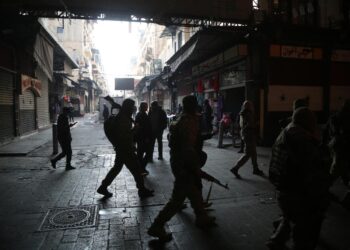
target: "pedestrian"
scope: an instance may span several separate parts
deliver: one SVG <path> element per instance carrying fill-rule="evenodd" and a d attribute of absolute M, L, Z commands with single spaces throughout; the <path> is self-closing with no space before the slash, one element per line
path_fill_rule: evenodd
<path fill-rule="evenodd" d="M 236 152 L 240 153 L 244 153 L 244 145 L 245 147 L 244 141 L 241 135 L 240 119 L 240 116 L 239 113 L 236 117 L 235 122 L 238 128 L 238 134 L 240 138 L 240 147 L 239 151 Z M 241 112 L 244 110 L 239 111 Z M 243 109 L 243 106 L 242 107 Z"/>
<path fill-rule="evenodd" d="M 208 133 L 212 132 L 213 128 L 212 122 L 213 120 L 213 109 L 211 107 L 208 99 L 207 98 L 204 102 L 203 107 L 203 117 L 205 125 L 205 128 L 204 128 Z"/>
<path fill-rule="evenodd" d="M 181 104 L 179 103 L 177 108 L 177 112 L 176 112 L 178 115 L 182 113 L 183 108 Z"/>
<path fill-rule="evenodd" d="M 340 176 L 345 186 L 349 186 L 350 174 L 350 156 L 349 152 L 350 144 L 350 98 L 344 102 L 344 103 L 340 111 L 331 116 L 327 124 L 327 133 L 328 138 L 326 143 L 328 144 L 332 154 L 333 160 L 330 172 L 332 176 L 333 181 L 336 181 Z"/>
<path fill-rule="evenodd" d="M 277 247 L 281 247 L 281 242 L 283 242 L 282 246 L 283 245 L 284 245 L 285 240 L 289 238 L 289 235 L 291 230 L 290 226 L 291 222 L 289 220 L 287 215 L 281 214 L 273 223 L 275 229 L 273 234 L 270 238 L 267 244 L 272 250 L 276 245 L 278 250 L 279 248 Z M 306 98 L 299 98 L 295 100 L 294 99 L 292 110 L 293 108 L 293 113 L 299 108 L 304 107 L 308 108 L 309 104 L 309 100 Z M 279 124 L 280 124 L 282 130 L 286 128 L 291 122 L 292 124 L 292 116 L 289 116 L 289 117 L 279 120 Z"/>
<path fill-rule="evenodd" d="M 137 155 L 142 171 L 142 175 L 148 175 L 149 173 L 146 168 L 148 161 L 150 157 L 150 150 L 152 138 L 152 131 L 150 119 L 147 113 L 148 107 L 148 106 L 147 102 L 141 102 L 139 107 L 139 111 L 136 115 L 135 122 L 136 131 L 135 132 L 135 140 L 137 144 Z"/>
<path fill-rule="evenodd" d="M 105 102 L 103 105 L 103 117 L 105 122 L 108 118 L 109 116 L 109 111 L 107 106 Z"/>
<path fill-rule="evenodd" d="M 146 197 L 153 196 L 153 190 L 150 190 L 145 187 L 143 178 L 141 174 L 142 172 L 137 156 L 135 152 L 133 133 L 134 133 L 132 125 L 133 121 L 131 117 L 134 111 L 135 103 L 132 99 L 125 99 L 122 104 L 120 111 L 117 116 L 118 116 L 118 121 L 115 125 L 114 132 L 116 144 L 113 145 L 116 153 L 114 165 L 110 170 L 102 182 L 100 186 L 97 190 L 98 193 L 103 195 L 106 197 L 110 197 L 114 194 L 110 193 L 107 188 L 113 181 L 121 171 L 124 163 L 126 166 L 133 176 L 136 183 L 136 187 L 138 188 L 138 194 L 141 199 Z"/>
<path fill-rule="evenodd" d="M 70 127 L 74 126 L 77 122 L 73 123 L 69 123 L 69 119 L 68 116 L 70 111 L 70 107 L 64 107 L 62 113 L 59 115 L 57 123 L 57 138 L 62 150 L 62 152 L 51 160 L 51 164 L 54 169 L 56 169 L 56 162 L 62 158 L 66 157 L 66 165 L 65 169 L 70 170 L 75 169 L 75 168 L 71 166 L 72 151 L 71 144 L 72 139 L 70 131 Z"/>
<path fill-rule="evenodd" d="M 289 239 L 290 230 L 293 234 L 294 249 L 299 250 L 310 250 L 315 249 L 318 239 L 325 212 L 329 203 L 329 195 L 328 191 L 330 184 L 330 179 L 329 170 L 330 160 L 327 153 L 321 145 L 315 116 L 307 107 L 302 107 L 295 110 L 292 117 L 292 121 L 279 135 L 272 149 L 272 155 L 270 163 L 269 176 L 270 179 L 277 189 L 278 203 L 283 215 L 281 223 L 276 223 L 276 228 L 266 245 L 271 249 L 285 249 L 285 244 Z"/>
<path fill-rule="evenodd" d="M 69 121 L 71 122 L 74 122 L 74 108 L 71 102 L 69 102 L 69 115 L 68 113 L 69 117 Z"/>
<path fill-rule="evenodd" d="M 151 104 L 151 109 L 149 113 L 149 117 L 151 122 L 152 132 L 153 138 L 152 136 L 151 146 L 150 157 L 149 162 L 153 162 L 153 155 L 155 144 L 156 140 L 157 141 L 158 147 L 158 160 L 163 160 L 163 132 L 164 130 L 167 126 L 167 116 L 165 112 L 162 108 L 158 103 L 157 101 L 153 101 Z"/>
<path fill-rule="evenodd" d="M 160 240 L 165 241 L 171 240 L 171 233 L 167 233 L 164 228 L 165 223 L 171 219 L 182 207 L 186 197 L 189 199 L 196 216 L 196 225 L 199 227 L 207 227 L 215 225 L 215 217 L 208 216 L 203 204 L 203 199 L 199 185 L 201 182 L 199 150 L 201 150 L 201 143 L 199 123 L 196 113 L 197 105 L 197 99 L 193 96 L 186 96 L 183 100 L 183 112 L 176 122 L 170 126 L 169 146 L 170 148 L 170 161 L 172 172 L 175 178 L 172 195 L 165 207 L 161 210 L 148 230 L 148 234 L 154 237 L 158 237 Z"/>
<path fill-rule="evenodd" d="M 293 113 L 297 108 L 304 107 L 309 107 L 309 99 L 307 98 L 298 98 L 293 101 Z M 289 117 L 279 120 L 279 122 L 281 129 L 284 129 L 288 124 L 292 122 L 292 116 L 289 116 Z"/>
<path fill-rule="evenodd" d="M 265 174 L 258 168 L 257 158 L 256 145 L 256 128 L 254 108 L 252 101 L 247 100 L 242 104 L 242 108 L 240 114 L 240 118 L 241 136 L 243 140 L 244 144 L 244 155 L 238 160 L 234 166 L 230 171 L 237 177 L 235 178 L 241 179 L 241 177 L 238 173 L 238 170 L 251 158 L 252 163 L 253 167 L 253 174 L 261 176 Z"/>

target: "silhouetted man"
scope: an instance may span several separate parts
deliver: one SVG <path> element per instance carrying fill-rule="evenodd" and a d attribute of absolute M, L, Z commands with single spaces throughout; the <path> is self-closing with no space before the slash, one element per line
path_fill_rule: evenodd
<path fill-rule="evenodd" d="M 240 118 L 241 136 L 244 142 L 244 155 L 238 160 L 234 166 L 230 171 L 237 177 L 235 178 L 242 179 L 238 172 L 239 169 L 251 158 L 252 163 L 253 167 L 253 174 L 261 176 L 265 174 L 258 168 L 257 158 L 256 145 L 257 141 L 256 136 L 256 127 L 254 107 L 252 101 L 247 100 L 242 104 L 242 108 L 240 114 Z"/>
<path fill-rule="evenodd" d="M 136 132 L 135 133 L 135 140 L 137 144 L 137 156 L 141 166 L 142 172 L 143 170 L 142 175 L 148 175 L 149 173 L 146 168 L 149 159 L 152 136 L 152 132 L 150 120 L 147 113 L 148 108 L 148 104 L 145 102 L 141 102 L 140 104 L 139 111 L 136 116 L 135 119 Z"/>
<path fill-rule="evenodd" d="M 51 160 L 51 164 L 53 168 L 56 168 L 56 162 L 62 158 L 66 156 L 66 170 L 70 170 L 75 169 L 75 168 L 71 166 L 71 162 L 72 152 L 71 143 L 72 139 L 70 131 L 70 127 L 74 126 L 77 122 L 70 124 L 68 115 L 69 117 L 70 108 L 68 107 L 63 107 L 63 112 L 59 115 L 57 123 L 57 135 L 58 141 L 61 147 L 62 151 L 61 153 Z"/>
<path fill-rule="evenodd" d="M 100 186 L 97 190 L 98 193 L 103 195 L 106 197 L 111 197 L 113 194 L 109 192 L 107 188 L 121 171 L 124 163 L 126 166 L 133 176 L 137 186 L 138 190 L 139 197 L 143 198 L 148 197 L 153 195 L 153 190 L 147 189 L 144 185 L 144 181 L 142 175 L 142 171 L 135 152 L 133 133 L 134 133 L 132 125 L 133 120 L 131 118 L 135 108 L 135 102 L 130 99 L 125 99 L 122 104 L 121 109 L 117 116 L 118 116 L 118 120 L 115 125 L 115 137 L 116 145 L 113 145 L 116 153 L 115 161 L 114 165 L 110 170 L 102 182 Z"/>
<path fill-rule="evenodd" d="M 283 214 L 284 221 L 279 224 L 274 233 L 267 244 L 271 250 L 284 249 L 285 242 L 289 239 L 290 223 L 293 233 L 294 249 L 301 250 L 310 250 L 315 249 L 318 239 L 324 217 L 324 214 L 329 202 L 329 198 L 328 191 L 330 183 L 329 167 L 330 163 L 327 153 L 320 145 L 320 134 L 317 128 L 316 117 L 308 108 L 302 107 L 295 110 L 293 114 L 292 121 L 279 135 L 272 149 L 272 156 L 270 164 L 269 175 L 270 180 L 276 186 L 278 197 L 278 202 Z"/>
<path fill-rule="evenodd" d="M 153 136 L 151 144 L 151 150 L 150 157 L 152 157 L 148 160 L 151 162 L 153 161 L 153 155 L 155 143 L 156 140 L 158 144 L 158 159 L 161 160 L 163 159 L 163 145 L 162 141 L 163 137 L 163 132 L 164 130 L 167 126 L 167 116 L 165 112 L 162 108 L 158 103 L 157 101 L 153 101 L 151 104 L 151 109 L 149 113 L 149 117 L 151 122 Z"/>
<path fill-rule="evenodd" d="M 105 122 L 107 120 L 109 116 L 109 112 L 108 108 L 106 104 L 103 104 L 103 117 Z"/>
<path fill-rule="evenodd" d="M 164 228 L 165 223 L 171 219 L 182 207 L 187 196 L 196 215 L 196 225 L 200 227 L 207 227 L 215 225 L 214 221 L 215 217 L 208 216 L 204 207 L 201 190 L 200 156 L 198 152 L 201 150 L 202 140 L 200 135 L 199 118 L 196 114 L 197 108 L 197 99 L 193 96 L 186 96 L 183 100 L 183 112 L 176 122 L 170 126 L 169 146 L 170 148 L 170 160 L 171 168 L 175 178 L 173 190 L 171 198 L 155 219 L 148 231 L 149 235 L 156 237 L 163 241 L 171 240 L 171 234 L 166 232 Z"/>

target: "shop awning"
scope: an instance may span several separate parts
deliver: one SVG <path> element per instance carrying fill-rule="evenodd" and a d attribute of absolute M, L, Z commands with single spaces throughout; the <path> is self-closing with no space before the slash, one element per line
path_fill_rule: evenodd
<path fill-rule="evenodd" d="M 151 75 L 143 77 L 138 83 L 135 88 L 135 92 L 138 92 L 142 90 L 142 92 L 145 88 L 145 87 L 150 90 L 151 89 L 151 85 L 154 80 L 160 77 L 160 75 L 158 74 L 156 75 Z"/>
<path fill-rule="evenodd" d="M 34 55 L 33 55 L 38 64 L 50 81 L 52 81 L 53 71 L 53 45 L 45 39 L 41 33 L 39 32 L 36 36 L 36 38 L 34 46 Z"/>
<path fill-rule="evenodd" d="M 192 67 L 193 65 L 219 53 L 232 46 L 243 39 L 246 29 L 245 27 L 237 27 L 233 30 L 218 30 L 208 29 L 202 30 L 193 35 L 188 42 L 184 45 L 166 62 L 170 67 L 172 74 L 186 67 Z"/>

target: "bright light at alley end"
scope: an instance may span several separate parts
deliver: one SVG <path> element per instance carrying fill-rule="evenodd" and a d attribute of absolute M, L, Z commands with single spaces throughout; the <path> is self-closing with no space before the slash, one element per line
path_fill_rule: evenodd
<path fill-rule="evenodd" d="M 115 78 L 115 90 L 134 90 L 134 78 Z"/>

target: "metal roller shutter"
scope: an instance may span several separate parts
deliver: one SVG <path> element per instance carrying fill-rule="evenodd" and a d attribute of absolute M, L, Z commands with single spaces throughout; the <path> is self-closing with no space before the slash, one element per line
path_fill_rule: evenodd
<path fill-rule="evenodd" d="M 14 76 L 10 73 L 0 70 L 0 143 L 13 138 L 15 133 L 14 124 L 14 98 L 13 94 Z"/>
<path fill-rule="evenodd" d="M 49 125 L 50 124 L 49 111 L 48 88 L 48 79 L 42 70 L 37 70 L 38 79 L 40 79 L 42 84 L 41 95 L 40 97 L 36 97 L 36 106 L 38 123 L 38 127 L 41 128 Z"/>
<path fill-rule="evenodd" d="M 29 90 L 27 90 L 23 93 L 24 94 L 19 96 L 20 117 L 20 134 L 23 134 L 32 131 L 36 129 L 35 114 L 35 97 L 33 92 Z"/>

